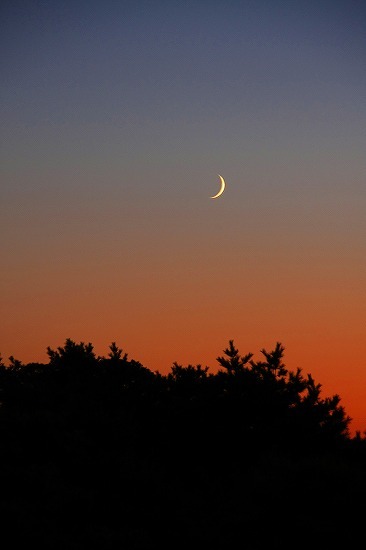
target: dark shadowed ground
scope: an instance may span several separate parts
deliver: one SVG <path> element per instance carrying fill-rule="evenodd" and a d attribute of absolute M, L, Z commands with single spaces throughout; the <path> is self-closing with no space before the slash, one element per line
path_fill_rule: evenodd
<path fill-rule="evenodd" d="M 106 549 L 214 548 L 255 550 L 356 548 L 357 541 L 364 538 L 363 528 L 366 485 L 365 440 L 359 436 L 350 438 L 347 428 L 349 420 L 337 397 L 323 398 L 318 384 L 309 376 L 288 371 L 282 362 L 284 348 L 279 344 L 270 354 L 263 350 L 264 362 L 253 362 L 250 354 L 242 357 L 231 341 L 219 363 L 222 369 L 214 375 L 201 366 L 174 366 L 168 376 L 153 373 L 126 355 L 113 343 L 108 358 L 95 357 L 92 346 L 67 340 L 64 347 L 49 351 L 49 364 L 23 364 L 13 359 L 9 366 L 0 368 L 1 407 L 0 411 L 1 485 L 0 503 L 1 533 L 9 548 L 37 547 L 57 550 Z"/>

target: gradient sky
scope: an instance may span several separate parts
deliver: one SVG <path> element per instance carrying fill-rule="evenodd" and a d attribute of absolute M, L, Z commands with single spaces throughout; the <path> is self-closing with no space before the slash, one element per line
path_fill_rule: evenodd
<path fill-rule="evenodd" d="M 272 349 L 279 340 L 285 347 L 285 362 L 290 371 L 300 367 L 323 385 L 322 397 L 339 394 L 355 429 L 366 430 L 366 184 L 366 6 L 364 1 L 182 1 L 4 1 L 0 13 L 1 74 L 0 299 L 0 351 L 6 363 L 10 354 L 23 361 L 47 361 L 46 348 L 64 345 L 65 338 L 93 343 L 98 354 L 105 355 L 112 340 L 150 369 L 168 373 L 173 363 L 207 365 L 216 372 L 216 358 L 232 338 L 241 351 L 259 357 L 261 348 Z M 227 180 L 226 192 L 217 200 L 209 198 L 219 190 L 219 173 Z"/>

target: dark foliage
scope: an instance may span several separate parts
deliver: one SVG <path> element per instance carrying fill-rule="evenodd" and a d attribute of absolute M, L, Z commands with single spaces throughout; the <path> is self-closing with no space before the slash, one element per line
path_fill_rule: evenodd
<path fill-rule="evenodd" d="M 7 367 L 0 358 L 0 477 L 1 489 L 0 504 L 1 532 L 4 540 L 11 540 L 10 548 L 38 547 L 56 550 L 105 549 L 215 548 L 230 549 L 318 549 L 354 547 L 361 532 L 357 525 L 363 520 L 363 509 L 357 503 L 366 496 L 365 439 L 359 434 L 351 439 L 348 429 L 350 421 L 337 395 L 322 398 L 320 385 L 299 369 L 290 372 L 283 363 L 284 347 L 278 342 L 272 352 L 261 350 L 263 360 L 255 361 L 251 353 L 242 357 L 232 341 L 217 360 L 220 368 L 214 375 L 207 367 L 174 364 L 169 375 L 152 372 L 112 343 L 108 357 L 96 357 L 92 344 L 68 340 L 56 350 L 48 349 L 49 364 L 23 363 L 11 357 Z"/>

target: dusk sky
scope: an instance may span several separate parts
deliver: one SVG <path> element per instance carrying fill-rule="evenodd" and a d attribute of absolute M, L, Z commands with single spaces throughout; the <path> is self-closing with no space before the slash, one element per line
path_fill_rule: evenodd
<path fill-rule="evenodd" d="M 273 349 L 278 340 L 285 346 L 285 364 L 291 371 L 300 367 L 322 385 L 322 397 L 338 393 L 355 429 L 366 430 L 366 24 L 366 3 L 360 0 L 328 1 L 95 1 L 61 2 L 4 0 L 0 9 L 1 78 L 0 291 L 0 350 L 6 365 L 11 354 L 23 362 L 48 360 L 45 348 L 62 346 L 66 338 L 93 343 L 97 354 L 106 355 L 112 340 L 149 369 L 168 373 L 173 363 L 208 365 L 213 373 L 218 369 L 216 359 L 232 338 L 242 354 Z M 219 173 L 228 184 L 222 196 L 212 201 L 220 186 Z"/>

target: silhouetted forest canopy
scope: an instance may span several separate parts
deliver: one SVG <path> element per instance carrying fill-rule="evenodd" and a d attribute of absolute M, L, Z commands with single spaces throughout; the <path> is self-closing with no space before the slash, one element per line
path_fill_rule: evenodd
<path fill-rule="evenodd" d="M 351 420 L 341 403 L 340 395 L 324 397 L 319 383 L 301 369 L 289 370 L 284 364 L 284 347 L 278 342 L 272 351 L 261 350 L 261 360 L 254 360 L 252 352 L 241 356 L 232 339 L 217 360 L 219 369 L 213 374 L 207 366 L 173 364 L 169 373 L 152 372 L 112 342 L 107 357 L 96 356 L 93 345 L 67 339 L 62 347 L 47 349 L 48 363 L 24 363 L 10 356 L 8 366 L 0 359 L 0 434 L 1 438 L 0 499 L 1 533 L 12 540 L 12 549 L 31 545 L 53 549 L 111 548 L 144 549 L 200 547 L 205 548 L 281 549 L 286 548 L 346 548 L 358 541 L 364 514 L 358 502 L 366 496 L 366 439 L 359 433 L 350 437 L 349 426 Z"/>

